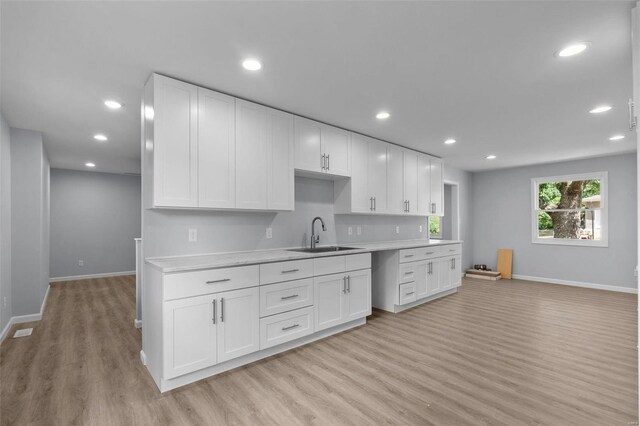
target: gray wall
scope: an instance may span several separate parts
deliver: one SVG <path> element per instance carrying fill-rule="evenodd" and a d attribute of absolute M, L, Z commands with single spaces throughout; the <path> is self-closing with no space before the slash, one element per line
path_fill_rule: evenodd
<path fill-rule="evenodd" d="M 17 316 L 38 314 L 48 287 L 49 266 L 48 247 L 49 219 L 48 214 L 49 192 L 49 163 L 45 152 L 41 133 L 33 131 L 12 128 L 10 132 L 11 144 L 11 205 L 12 213 L 11 220 L 12 234 L 11 238 L 12 262 L 11 274 L 12 278 L 12 316 Z"/>
<path fill-rule="evenodd" d="M 12 314 L 11 264 L 11 173 L 10 128 L 3 118 L 0 114 L 0 332 L 5 329 L 11 318 Z"/>
<path fill-rule="evenodd" d="M 623 155 L 484 172 L 474 174 L 473 219 L 473 262 L 495 266 L 498 248 L 509 248 L 514 250 L 513 273 L 520 275 L 614 286 L 636 288 L 634 269 L 637 263 L 636 178 L 636 154 Z M 591 172 L 609 171 L 609 244 L 608 248 L 535 244 L 531 243 L 531 178 Z"/>
<path fill-rule="evenodd" d="M 51 249 L 50 257 L 52 278 L 131 271 L 135 271 L 135 251 L 134 238 L 139 237 L 141 232 L 140 215 L 141 192 L 140 177 L 114 174 L 56 169 L 51 170 Z M 79 266 L 79 260 L 84 260 L 84 266 Z"/>

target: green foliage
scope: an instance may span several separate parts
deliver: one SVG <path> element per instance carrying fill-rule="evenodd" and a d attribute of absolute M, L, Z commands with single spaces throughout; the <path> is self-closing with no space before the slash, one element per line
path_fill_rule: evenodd
<path fill-rule="evenodd" d="M 600 180 L 590 180 L 586 181 L 585 186 L 583 192 L 583 198 L 591 197 L 591 196 L 600 194 Z"/>
<path fill-rule="evenodd" d="M 551 209 L 558 205 L 561 197 L 560 187 L 561 183 L 543 183 L 539 185 L 539 205 L 541 209 Z"/>
<path fill-rule="evenodd" d="M 548 229 L 553 229 L 553 223 L 552 219 L 547 213 L 543 212 L 539 212 L 538 221 L 538 228 L 539 230 Z"/>
<path fill-rule="evenodd" d="M 429 231 L 430 235 L 434 236 L 438 236 L 441 235 L 441 218 L 437 216 L 430 216 L 429 219 Z"/>

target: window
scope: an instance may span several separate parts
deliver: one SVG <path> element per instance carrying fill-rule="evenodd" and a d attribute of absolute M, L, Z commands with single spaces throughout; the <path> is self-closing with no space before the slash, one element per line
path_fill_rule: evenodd
<path fill-rule="evenodd" d="M 442 217 L 436 216 L 429 216 L 429 222 L 428 220 L 429 228 L 429 234 L 430 238 L 438 239 L 442 239 Z"/>
<path fill-rule="evenodd" d="M 607 227 L 608 223 L 607 213 L 608 209 L 607 200 L 607 172 L 584 174 L 532 179 L 532 243 L 574 245 L 606 247 L 608 243 Z"/>

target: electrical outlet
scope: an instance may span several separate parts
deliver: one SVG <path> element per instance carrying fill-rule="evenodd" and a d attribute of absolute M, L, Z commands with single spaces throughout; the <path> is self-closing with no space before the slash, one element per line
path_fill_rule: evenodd
<path fill-rule="evenodd" d="M 197 229 L 195 228 L 189 228 L 188 231 L 188 238 L 189 242 L 197 242 Z"/>
<path fill-rule="evenodd" d="M 400 233 L 400 227 L 398 226 L 396 226 L 395 230 L 397 235 L 398 234 Z"/>
<path fill-rule="evenodd" d="M 357 235 L 361 235 L 362 233 L 362 228 L 361 226 L 357 226 Z"/>
<path fill-rule="evenodd" d="M 80 260 L 79 259 L 78 264 L 80 267 L 84 266 L 84 260 Z"/>
<path fill-rule="evenodd" d="M 348 234 L 349 236 L 353 235 L 353 229 L 352 227 L 348 227 Z"/>
<path fill-rule="evenodd" d="M 419 227 L 419 232 L 422 233 L 423 231 L 423 227 L 421 224 Z"/>
<path fill-rule="evenodd" d="M 271 227 L 267 228 L 266 229 L 266 237 L 267 239 L 271 239 L 273 235 L 273 232 Z"/>

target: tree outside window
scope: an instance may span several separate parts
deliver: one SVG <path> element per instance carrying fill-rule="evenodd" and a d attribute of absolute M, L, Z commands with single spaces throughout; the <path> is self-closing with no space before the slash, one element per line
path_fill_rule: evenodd
<path fill-rule="evenodd" d="M 582 245 L 607 246 L 607 237 L 606 172 L 599 172 L 586 175 L 577 175 L 532 179 L 533 191 L 533 243 L 539 243 Z"/>
<path fill-rule="evenodd" d="M 429 228 L 429 234 L 430 238 L 438 239 L 442 239 L 442 218 L 438 216 L 429 216 L 429 222 L 428 220 Z"/>

